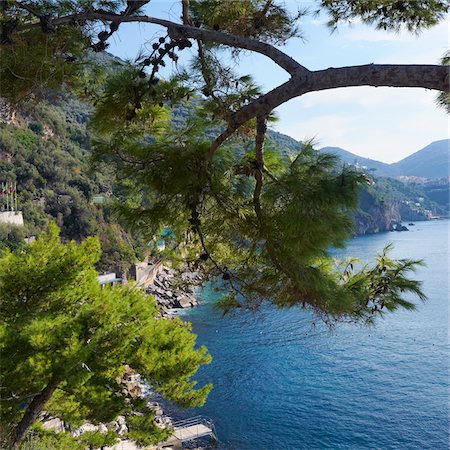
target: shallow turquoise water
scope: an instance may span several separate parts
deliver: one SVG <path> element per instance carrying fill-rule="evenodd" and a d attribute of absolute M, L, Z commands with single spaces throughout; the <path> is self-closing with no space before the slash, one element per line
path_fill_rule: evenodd
<path fill-rule="evenodd" d="M 206 344 L 214 358 L 212 364 L 201 369 L 197 377 L 200 383 L 212 382 L 214 386 L 206 405 L 197 412 L 213 418 L 221 441 L 220 448 L 228 450 L 347 449 L 449 449 L 448 260 L 448 221 L 420 222 L 408 232 L 380 234 L 353 239 L 343 254 L 369 259 L 389 241 L 395 244 L 394 255 L 399 257 L 424 258 L 427 266 L 420 269 L 416 277 L 424 281 L 424 289 L 430 300 L 425 304 L 420 304 L 416 312 L 401 311 L 388 316 L 373 328 L 342 325 L 333 334 L 320 325 L 313 327 L 310 316 L 296 309 L 279 311 L 266 308 L 263 319 L 246 315 L 222 319 L 211 303 L 215 293 L 206 289 L 202 293 L 203 305 L 188 312 L 184 317 L 192 322 L 200 344 Z"/>

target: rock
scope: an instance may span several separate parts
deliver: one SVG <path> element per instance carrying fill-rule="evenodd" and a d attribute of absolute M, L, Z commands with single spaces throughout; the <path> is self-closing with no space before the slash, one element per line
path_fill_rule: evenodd
<path fill-rule="evenodd" d="M 148 404 L 149 408 L 151 408 L 155 415 L 156 416 L 162 416 L 163 414 L 163 410 L 158 402 L 149 402 Z"/>
<path fill-rule="evenodd" d="M 409 229 L 405 226 L 404 226 L 399 223 L 395 226 L 394 231 L 409 231 Z"/>
<path fill-rule="evenodd" d="M 119 416 L 118 415 L 117 420 L 118 425 L 117 434 L 122 435 L 126 433 L 128 433 L 128 429 L 126 425 L 126 422 L 125 417 L 121 416 Z"/>
<path fill-rule="evenodd" d="M 90 423 L 85 423 L 74 431 L 72 434 L 75 437 L 77 437 L 87 432 L 94 431 L 92 432 L 98 431 L 98 427 Z"/>
<path fill-rule="evenodd" d="M 46 420 L 42 422 L 42 424 L 45 429 L 55 431 L 53 432 L 57 433 L 65 431 L 64 423 L 61 419 L 57 418 L 51 418 Z"/>
<path fill-rule="evenodd" d="M 186 308 L 191 307 L 192 298 L 185 295 L 181 295 L 183 296 L 178 296 L 176 299 L 178 304 L 180 308 Z"/>
<path fill-rule="evenodd" d="M 119 427 L 117 421 L 114 421 L 107 423 L 106 426 L 108 430 L 113 431 L 115 432 Z"/>
<path fill-rule="evenodd" d="M 103 434 L 109 433 L 107 432 L 109 431 L 106 425 L 102 423 L 101 422 L 98 426 L 98 431 Z"/>
<path fill-rule="evenodd" d="M 154 421 L 157 426 L 164 429 L 172 426 L 172 420 L 167 416 L 161 415 L 155 417 Z"/>

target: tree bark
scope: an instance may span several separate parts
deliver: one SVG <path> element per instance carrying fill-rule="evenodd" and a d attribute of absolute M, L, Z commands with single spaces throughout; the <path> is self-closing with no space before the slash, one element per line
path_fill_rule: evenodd
<path fill-rule="evenodd" d="M 17 450 L 20 446 L 25 438 L 30 428 L 37 420 L 45 405 L 52 396 L 58 386 L 59 382 L 54 376 L 42 391 L 37 395 L 33 399 L 26 409 L 25 413 L 15 430 L 13 441 L 11 445 L 11 450 Z"/>
<path fill-rule="evenodd" d="M 256 161 L 255 178 L 256 182 L 253 197 L 253 202 L 256 215 L 259 221 L 261 219 L 261 209 L 260 198 L 262 190 L 263 184 L 263 170 L 265 166 L 264 153 L 264 149 L 265 139 L 267 128 L 267 116 L 257 116 L 257 122 L 255 144 L 255 153 Z"/>

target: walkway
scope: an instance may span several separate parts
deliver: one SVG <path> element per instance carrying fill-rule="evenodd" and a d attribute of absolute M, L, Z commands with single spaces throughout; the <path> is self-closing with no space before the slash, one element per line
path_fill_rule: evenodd
<path fill-rule="evenodd" d="M 191 418 L 173 423 L 174 431 L 173 436 L 162 446 L 165 447 L 182 448 L 183 443 L 196 440 L 203 437 L 208 437 L 216 441 L 218 441 L 214 425 L 211 420 L 208 419 L 201 416 Z"/>

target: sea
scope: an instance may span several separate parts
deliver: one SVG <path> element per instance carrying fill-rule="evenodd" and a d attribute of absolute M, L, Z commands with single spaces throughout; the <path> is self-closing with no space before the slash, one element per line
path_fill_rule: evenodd
<path fill-rule="evenodd" d="M 424 259 L 426 266 L 420 268 L 414 277 L 421 280 L 429 301 L 418 303 L 416 311 L 399 311 L 388 315 L 371 327 L 356 325 L 341 325 L 332 330 L 317 321 L 308 313 L 297 308 L 278 310 L 267 306 L 257 314 L 241 314 L 223 317 L 214 306 L 218 294 L 209 285 L 200 292 L 201 306 L 181 313 L 183 319 L 191 322 L 199 344 L 207 346 L 213 357 L 213 363 L 201 368 L 196 377 L 199 384 L 213 383 L 214 387 L 205 405 L 196 411 L 184 411 L 185 416 L 200 414 L 209 418 L 214 422 L 220 442 L 217 448 L 224 450 L 406 449 L 449 450 L 449 247 L 449 220 L 415 222 L 408 232 L 389 232 L 353 238 L 339 256 L 356 256 L 369 262 L 388 243 L 394 243 L 393 255 L 400 258 Z"/>

